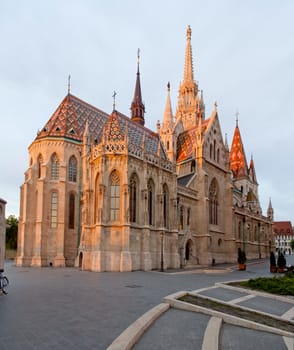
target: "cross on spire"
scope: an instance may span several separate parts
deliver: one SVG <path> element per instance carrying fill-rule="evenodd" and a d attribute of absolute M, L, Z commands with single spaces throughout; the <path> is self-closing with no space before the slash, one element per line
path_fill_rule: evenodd
<path fill-rule="evenodd" d="M 114 91 L 112 96 L 113 98 L 113 110 L 115 110 L 115 99 L 117 94 L 116 91 Z"/>
<path fill-rule="evenodd" d="M 138 48 L 137 53 L 137 61 L 139 67 L 140 59 L 140 48 Z"/>
<path fill-rule="evenodd" d="M 68 79 L 68 94 L 70 94 L 70 87 L 71 89 L 70 81 L 71 77 L 69 74 Z"/>
<path fill-rule="evenodd" d="M 236 126 L 238 126 L 238 120 L 239 114 L 238 109 L 235 114 L 236 118 Z"/>

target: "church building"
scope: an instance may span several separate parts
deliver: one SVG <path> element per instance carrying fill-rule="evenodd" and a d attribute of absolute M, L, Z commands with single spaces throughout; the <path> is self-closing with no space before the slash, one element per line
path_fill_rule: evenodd
<path fill-rule="evenodd" d="M 180 268 L 199 264 L 206 265 L 237 261 L 237 251 L 239 247 L 246 251 L 247 258 L 259 258 L 268 256 L 274 245 L 273 234 L 273 210 L 270 202 L 266 216 L 262 215 L 258 194 L 258 186 L 253 158 L 248 166 L 237 120 L 231 148 L 223 137 L 216 104 L 207 118 L 203 95 L 194 79 L 190 25 L 187 29 L 184 74 L 179 90 L 176 112 L 173 114 L 170 96 L 170 84 L 168 84 L 165 109 L 162 121 L 157 123 L 157 131 L 152 131 L 145 127 L 145 106 L 142 101 L 139 64 L 137 68 L 134 97 L 131 103 L 131 115 L 127 116 L 119 112 L 114 104 L 112 113 L 108 114 L 68 93 L 29 147 L 29 164 L 21 190 L 19 231 L 17 256 L 15 261 L 17 266 L 75 266 L 84 270 L 99 271 L 124 271 Z"/>

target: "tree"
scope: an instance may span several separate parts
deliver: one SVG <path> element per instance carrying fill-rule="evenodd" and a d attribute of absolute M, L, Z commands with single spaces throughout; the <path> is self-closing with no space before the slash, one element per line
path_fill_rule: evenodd
<path fill-rule="evenodd" d="M 17 242 L 18 224 L 19 222 L 15 215 L 10 215 L 6 220 L 6 248 L 15 250 L 17 247 Z"/>

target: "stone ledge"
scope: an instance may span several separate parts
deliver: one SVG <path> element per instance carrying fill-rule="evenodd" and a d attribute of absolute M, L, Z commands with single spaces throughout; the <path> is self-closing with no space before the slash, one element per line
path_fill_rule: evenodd
<path fill-rule="evenodd" d="M 108 350 L 130 350 L 136 343 L 142 335 L 159 316 L 169 309 L 170 305 L 166 303 L 161 303 L 150 310 L 144 314 L 139 318 L 124 331 L 115 339 L 107 349 Z"/>

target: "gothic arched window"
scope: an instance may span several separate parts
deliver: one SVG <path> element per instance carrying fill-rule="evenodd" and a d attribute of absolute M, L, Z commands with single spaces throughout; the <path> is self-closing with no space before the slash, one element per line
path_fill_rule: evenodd
<path fill-rule="evenodd" d="M 184 220 L 184 209 L 182 205 L 180 208 L 180 217 L 179 219 L 180 225 L 179 229 L 182 230 L 183 230 Z"/>
<path fill-rule="evenodd" d="M 75 223 L 75 196 L 72 192 L 69 196 L 69 227 L 70 229 L 74 229 Z"/>
<path fill-rule="evenodd" d="M 168 188 L 166 184 L 164 184 L 163 187 L 163 213 L 164 227 L 167 228 L 168 226 L 168 207 L 169 197 Z"/>
<path fill-rule="evenodd" d="M 153 215 L 154 197 L 154 184 L 152 180 L 153 179 L 149 179 L 147 187 L 148 195 L 148 221 L 149 225 L 153 225 Z"/>
<path fill-rule="evenodd" d="M 57 224 L 58 210 L 58 193 L 56 192 L 52 192 L 51 197 L 51 228 L 57 228 Z"/>
<path fill-rule="evenodd" d="M 59 176 L 59 162 L 56 153 L 54 153 L 51 157 L 51 179 L 54 180 L 58 180 Z"/>
<path fill-rule="evenodd" d="M 218 188 L 216 179 L 214 178 L 211 183 L 210 187 L 209 188 L 209 223 L 212 224 L 217 225 L 218 223 Z"/>
<path fill-rule="evenodd" d="M 41 153 L 38 157 L 37 165 L 38 167 L 38 178 L 42 177 L 41 176 L 41 168 L 43 161 L 43 159 Z"/>
<path fill-rule="evenodd" d="M 71 156 L 69 160 L 68 171 L 68 180 L 72 182 L 76 182 L 77 180 L 77 161 L 75 157 L 76 156 Z"/>
<path fill-rule="evenodd" d="M 118 174 L 114 171 L 111 175 L 110 178 L 110 220 L 113 221 L 118 221 L 120 217 L 120 182 Z"/>
<path fill-rule="evenodd" d="M 129 203 L 130 211 L 130 222 L 136 222 L 137 220 L 137 198 L 138 182 L 138 178 L 136 174 L 134 174 L 131 176 L 130 183 L 130 205 Z"/>

